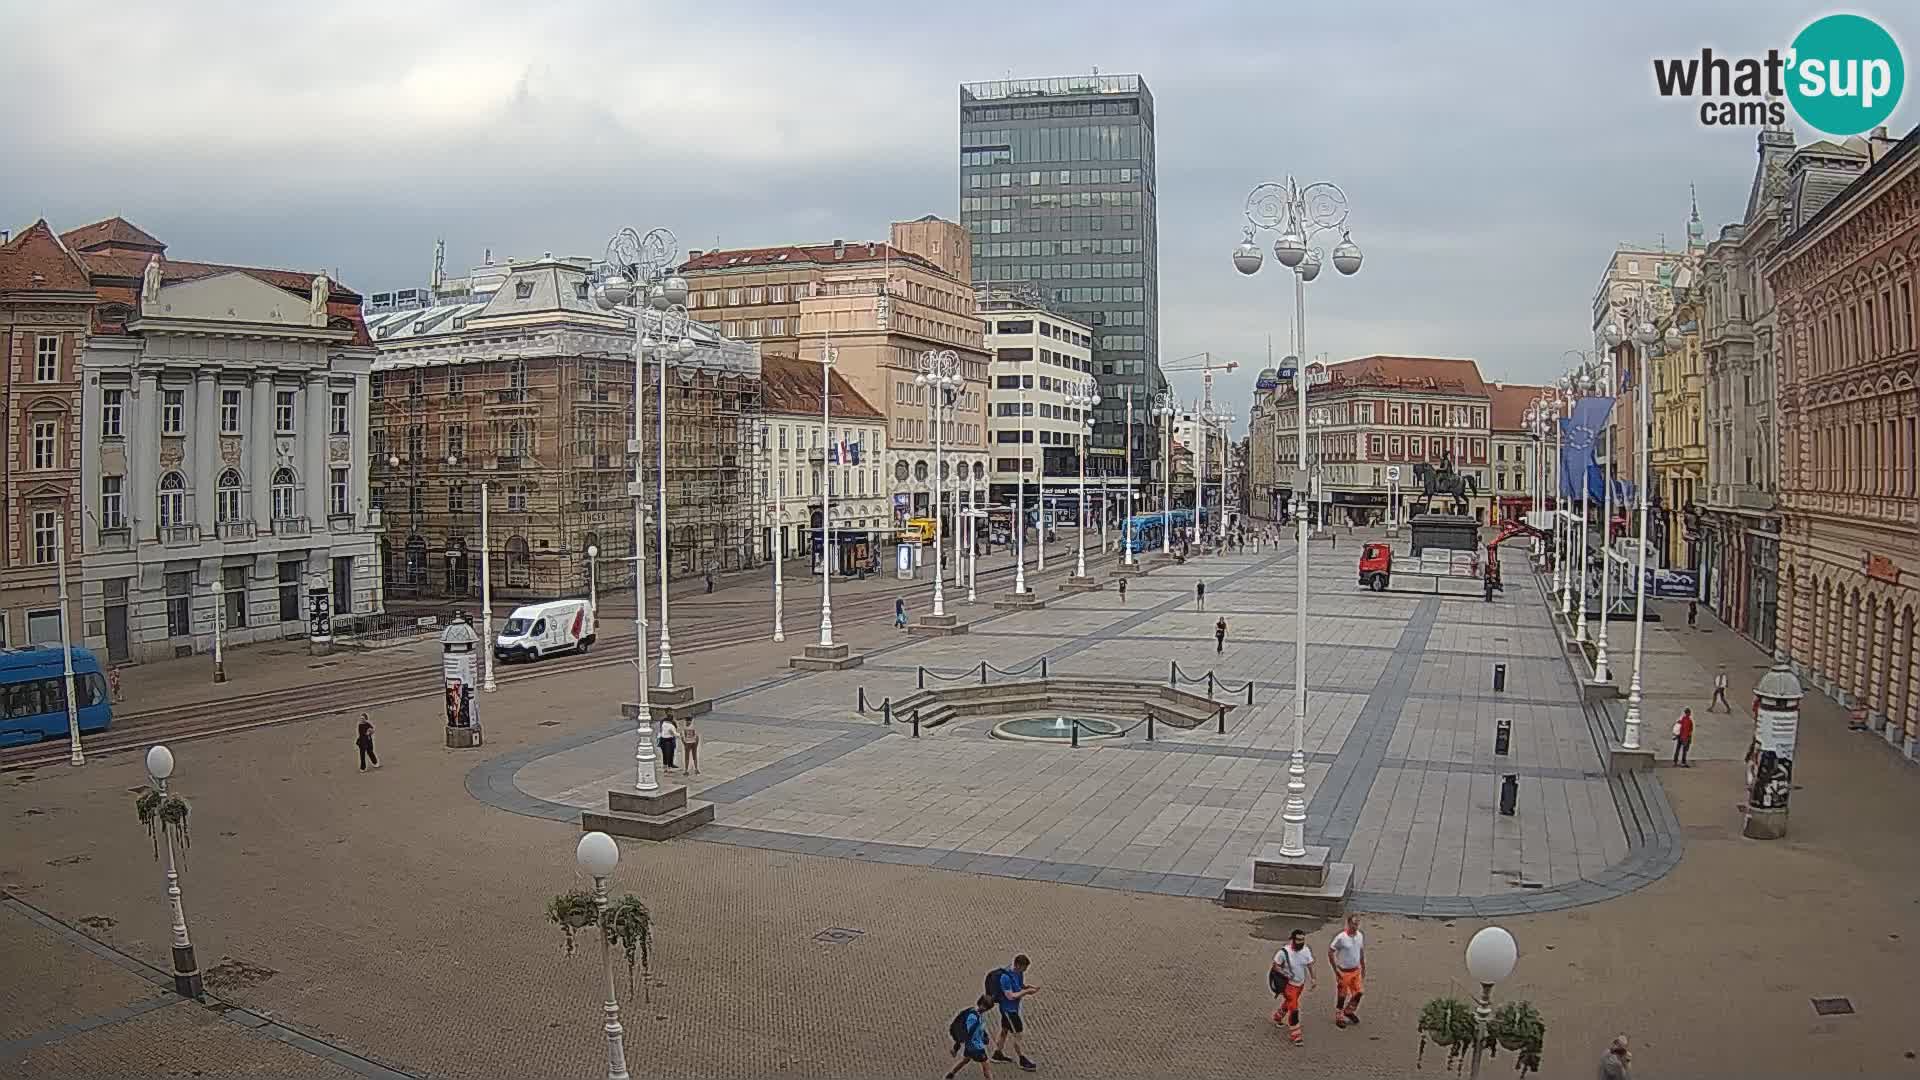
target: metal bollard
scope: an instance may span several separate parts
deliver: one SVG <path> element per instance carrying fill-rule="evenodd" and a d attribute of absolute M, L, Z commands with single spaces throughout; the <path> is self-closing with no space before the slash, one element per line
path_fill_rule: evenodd
<path fill-rule="evenodd" d="M 920 714 L 917 707 L 911 715 L 912 733 L 913 738 L 920 738 Z"/>
<path fill-rule="evenodd" d="M 1178 683 L 1178 666 L 1177 661 L 1170 661 L 1169 676 L 1169 686 L 1173 687 L 1177 687 Z"/>
<path fill-rule="evenodd" d="M 1217 711 L 1218 725 L 1218 733 L 1224 735 L 1226 732 L 1225 718 L 1226 710 L 1226 706 L 1220 706 Z"/>
<path fill-rule="evenodd" d="M 923 690 L 925 686 L 926 669 L 922 666 L 917 666 L 917 688 Z"/>
<path fill-rule="evenodd" d="M 1246 705 L 1251 706 L 1254 702 L 1254 687 L 1253 680 L 1249 679 L 1246 688 Z"/>
<path fill-rule="evenodd" d="M 1040 673 L 1042 678 L 1046 678 L 1048 674 L 1048 662 L 1046 656 L 1043 655 L 1040 659 Z"/>
<path fill-rule="evenodd" d="M 864 687 L 858 687 L 857 712 L 863 716 L 866 709 L 866 697 Z"/>
<path fill-rule="evenodd" d="M 1079 722 L 1077 718 L 1070 718 L 1071 730 L 1071 745 L 1074 749 L 1079 747 Z"/>
<path fill-rule="evenodd" d="M 892 726 L 892 711 L 890 698 L 883 699 L 881 709 L 884 726 Z"/>
<path fill-rule="evenodd" d="M 1503 663 L 1498 663 L 1493 666 L 1493 690 L 1498 691 L 1505 691 L 1506 677 L 1507 666 Z"/>
<path fill-rule="evenodd" d="M 979 670 L 979 677 L 981 685 L 986 685 L 988 681 L 988 664 L 984 660 L 980 663 Z"/>
<path fill-rule="evenodd" d="M 1155 737 L 1155 721 L 1154 714 L 1149 710 L 1146 715 L 1146 737 L 1147 741 L 1154 741 Z"/>
<path fill-rule="evenodd" d="M 1207 675 L 1207 692 L 1210 699 L 1214 697 L 1216 680 L 1214 672 L 1210 671 Z"/>

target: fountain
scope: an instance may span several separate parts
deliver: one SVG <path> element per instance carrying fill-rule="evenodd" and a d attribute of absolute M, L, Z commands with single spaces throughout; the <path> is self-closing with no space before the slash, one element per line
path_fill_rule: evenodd
<path fill-rule="evenodd" d="M 1039 717 L 1008 720 L 995 725 L 991 733 L 994 738 L 1015 741 L 1066 743 L 1072 741 L 1074 724 L 1078 724 L 1080 742 L 1107 741 L 1123 738 L 1124 734 L 1122 727 L 1112 721 L 1094 717 L 1074 717 L 1060 716 L 1051 718 Z"/>

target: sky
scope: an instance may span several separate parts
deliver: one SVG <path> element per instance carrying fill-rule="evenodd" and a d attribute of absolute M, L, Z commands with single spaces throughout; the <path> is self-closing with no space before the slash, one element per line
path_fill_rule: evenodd
<path fill-rule="evenodd" d="M 845 3 L 527 3 L 332 0 L 320 5 L 216 0 L 69 5 L 0 0 L 0 229 L 45 217 L 62 230 L 118 213 L 163 239 L 174 257 L 328 271 L 362 293 L 425 285 L 438 237 L 456 274 L 492 256 L 597 255 L 619 226 L 672 228 L 684 249 L 885 237 L 889 221 L 958 213 L 958 84 L 963 81 L 1103 72 L 1143 74 L 1157 100 L 1161 358 L 1206 352 L 1241 363 L 1216 393 L 1242 417 L 1270 341 L 1284 354 L 1292 312 L 1290 280 L 1272 268 L 1244 278 L 1230 266 L 1250 188 L 1289 175 L 1341 185 L 1366 263 L 1352 279 L 1329 272 L 1308 288 L 1307 352 L 1334 360 L 1374 353 L 1475 357 L 1490 380 L 1542 382 L 1563 370 L 1562 351 L 1590 345 L 1590 307 L 1608 254 L 1617 243 L 1684 245 L 1691 183 L 1710 237 L 1742 214 L 1755 163 L 1755 128 L 1704 128 L 1692 103 L 1657 97 L 1653 57 L 1763 53 L 1830 8 L 1772 0 L 1720 4 L 1358 3 L 973 3 L 930 9 Z M 1883 3 L 1853 8 L 1892 30 L 1913 63 L 1920 12 Z M 1897 137 L 1920 117 L 1911 92 L 1891 119 Z M 1198 376 L 1180 375 L 1175 388 L 1197 394 Z"/>

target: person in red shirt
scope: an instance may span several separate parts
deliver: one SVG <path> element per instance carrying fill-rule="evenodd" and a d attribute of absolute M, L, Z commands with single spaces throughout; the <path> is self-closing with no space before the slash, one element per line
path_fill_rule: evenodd
<path fill-rule="evenodd" d="M 1673 733 L 1675 745 L 1672 764 L 1679 767 L 1690 767 L 1688 757 L 1694 730 L 1694 722 L 1690 708 L 1685 708 L 1674 726 Z"/>

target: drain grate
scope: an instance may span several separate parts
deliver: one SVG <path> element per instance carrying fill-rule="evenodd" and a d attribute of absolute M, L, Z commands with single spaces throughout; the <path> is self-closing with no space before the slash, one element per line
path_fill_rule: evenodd
<path fill-rule="evenodd" d="M 1821 1016 L 1842 1015 L 1851 1015 L 1855 1011 L 1849 997 L 1815 997 L 1810 1000 L 1816 1014 Z"/>
<path fill-rule="evenodd" d="M 838 945 L 851 942 L 864 935 L 864 931 L 859 929 L 836 927 L 830 927 L 814 935 L 813 940 L 818 943 Z"/>

